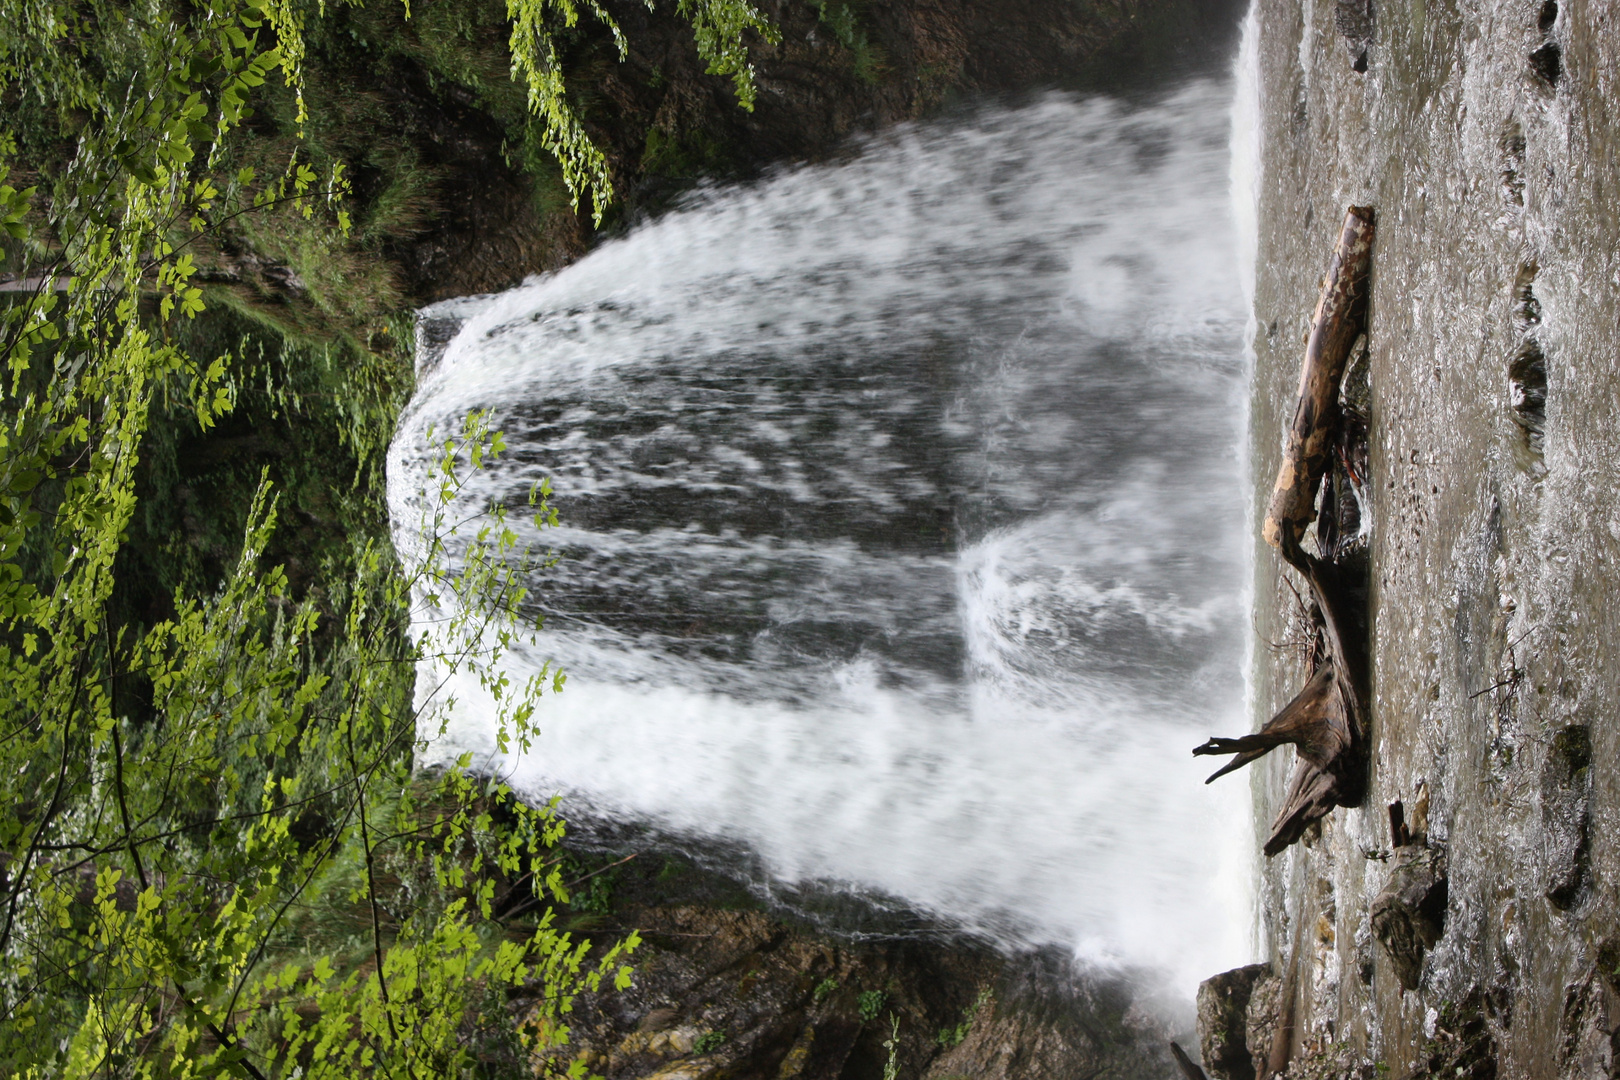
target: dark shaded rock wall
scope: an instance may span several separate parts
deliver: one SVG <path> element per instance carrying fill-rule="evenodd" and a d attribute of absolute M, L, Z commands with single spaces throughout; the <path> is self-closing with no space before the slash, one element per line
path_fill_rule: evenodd
<path fill-rule="evenodd" d="M 1123 976 L 1079 974 L 1062 956 L 1040 954 L 1011 957 L 912 915 L 873 908 L 860 915 L 861 901 L 839 898 L 841 931 L 769 908 L 726 876 L 702 869 L 683 857 L 643 852 L 598 880 L 611 881 L 580 909 L 563 912 L 564 923 L 601 941 L 634 925 L 644 935 L 631 990 L 583 996 L 570 1016 L 571 1044 L 560 1053 L 565 1061 L 583 1053 L 592 1073 L 614 1080 L 880 1080 L 891 1057 L 903 1080 L 1064 1080 L 1085 1076 L 1148 1080 L 1172 1074 L 1168 1040 L 1180 1036 L 1162 1012 Z M 867 926 L 862 934 L 848 932 L 855 921 Z"/>
<path fill-rule="evenodd" d="M 585 18 L 563 43 L 561 62 L 586 128 L 608 156 L 619 198 L 604 223 L 609 234 L 665 207 L 696 183 L 747 179 L 767 168 L 836 154 L 853 137 L 978 101 L 1052 88 L 1119 93 L 1147 92 L 1193 74 L 1225 71 L 1230 61 L 1241 0 L 900 0 L 893 2 L 771 0 L 760 5 L 783 35 L 779 45 L 755 41 L 750 49 L 759 89 L 753 113 L 739 108 L 729 79 L 706 74 L 689 29 L 667 2 L 654 8 L 624 0 L 606 5 L 625 31 L 630 53 L 622 63 L 609 36 Z M 554 190 L 537 201 L 534 184 L 507 160 L 518 135 L 479 105 L 477 94 L 398 62 L 387 65 L 383 88 L 437 170 L 444 207 L 430 229 L 395 250 L 416 301 L 508 288 L 529 273 L 555 269 L 581 254 L 594 239 L 588 216 L 562 212 Z"/>

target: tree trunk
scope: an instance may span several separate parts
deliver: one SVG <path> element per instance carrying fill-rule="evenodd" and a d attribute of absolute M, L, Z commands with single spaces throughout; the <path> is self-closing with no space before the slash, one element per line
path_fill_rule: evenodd
<path fill-rule="evenodd" d="M 1297 542 L 1314 519 L 1317 487 L 1329 464 L 1334 437 L 1338 428 L 1338 395 L 1346 361 L 1362 325 L 1374 230 L 1372 210 L 1364 207 L 1350 207 L 1316 309 L 1306 349 L 1295 416 L 1286 437 L 1283 457 L 1262 532 L 1269 545 L 1280 547 L 1285 533 Z"/>
<path fill-rule="evenodd" d="M 1305 687 L 1256 734 L 1238 738 L 1212 738 L 1192 751 L 1196 755 L 1232 754 L 1234 759 L 1210 776 L 1206 783 L 1253 761 L 1280 745 L 1295 744 L 1299 756 L 1285 802 L 1274 819 L 1264 852 L 1271 857 L 1296 841 L 1310 824 L 1340 805 L 1355 806 L 1364 798 L 1366 765 L 1364 737 L 1369 692 L 1364 583 L 1359 565 L 1318 558 L 1303 550 L 1300 541 L 1314 518 L 1318 488 L 1330 465 L 1340 426 L 1339 392 L 1347 358 L 1362 330 L 1374 226 L 1370 208 L 1350 207 L 1319 299 L 1303 362 L 1298 401 L 1263 528 L 1264 537 L 1306 578 L 1323 617 L 1328 662 L 1313 670 Z"/>

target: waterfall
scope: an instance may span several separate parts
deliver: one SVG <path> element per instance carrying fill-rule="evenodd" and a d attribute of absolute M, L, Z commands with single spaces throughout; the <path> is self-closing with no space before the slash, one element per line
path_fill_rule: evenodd
<path fill-rule="evenodd" d="M 547 618 L 539 654 L 514 653 L 516 673 L 551 659 L 569 672 L 566 692 L 544 700 L 537 744 L 494 764 L 536 797 L 562 793 L 567 808 L 753 853 L 772 884 L 809 884 L 896 899 L 1012 945 L 1060 944 L 1091 963 L 1157 967 L 1183 986 L 1248 958 L 1250 828 L 1242 782 L 1207 787 L 1189 749 L 1211 733 L 1244 730 L 1247 549 L 1244 530 L 1245 302 L 1233 210 L 1231 86 L 1204 80 L 1147 105 L 1057 95 L 902 129 L 853 147 L 844 160 L 783 171 L 751 185 L 709 188 L 556 274 L 425 313 L 458 329 L 421 381 L 389 456 L 390 490 L 401 549 L 409 559 L 429 429 L 453 427 L 469 409 L 490 409 L 510 451 L 462 494 L 471 513 L 494 498 L 520 505 L 534 480 L 551 476 L 562 524 L 531 537 L 562 557 L 530 583 L 532 612 Z M 437 754 L 492 754 L 486 697 L 466 679 Z"/>

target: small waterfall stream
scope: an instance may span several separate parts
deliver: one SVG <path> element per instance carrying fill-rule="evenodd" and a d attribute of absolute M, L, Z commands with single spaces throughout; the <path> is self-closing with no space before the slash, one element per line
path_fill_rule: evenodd
<path fill-rule="evenodd" d="M 537 746 L 498 764 L 523 788 L 591 813 L 750 850 L 775 880 L 893 897 L 1014 945 L 1059 944 L 1094 962 L 1159 967 L 1182 985 L 1247 958 L 1250 833 L 1242 783 L 1206 788 L 1189 748 L 1211 733 L 1243 730 L 1246 560 L 1241 453 L 1246 308 L 1229 197 L 1231 86 L 1205 80 L 1147 106 L 1056 96 L 896 132 L 854 148 L 847 160 L 784 172 L 749 186 L 709 189 L 557 274 L 442 310 L 467 320 L 418 389 L 390 455 L 390 486 L 401 549 L 409 558 L 428 429 L 454 427 L 469 409 L 490 409 L 511 450 L 465 494 L 469 509 L 496 498 L 521 506 L 532 481 L 551 476 L 563 525 L 533 537 L 563 558 L 531 583 L 544 652 L 514 664 L 562 663 L 568 689 L 543 703 Z M 486 698 L 468 680 L 439 753 L 491 753 Z"/>

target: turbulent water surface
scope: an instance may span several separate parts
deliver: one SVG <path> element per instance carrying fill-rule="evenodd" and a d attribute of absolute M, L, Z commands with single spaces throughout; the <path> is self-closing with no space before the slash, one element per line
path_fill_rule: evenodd
<path fill-rule="evenodd" d="M 540 650 L 514 667 L 559 661 L 570 674 L 566 693 L 547 700 L 533 751 L 501 762 L 526 789 L 667 832 L 747 847 L 778 883 L 811 882 L 897 898 L 1012 942 L 1061 943 L 1096 961 L 1159 965 L 1188 979 L 1244 959 L 1248 836 L 1241 784 L 1207 789 L 1188 749 L 1209 733 L 1244 730 L 1241 466 L 1244 307 L 1228 193 L 1229 87 L 1201 82 L 1148 106 L 1058 97 L 901 132 L 858 148 L 847 162 L 795 170 L 747 187 L 712 190 L 551 277 L 452 310 L 467 321 L 420 387 L 392 452 L 391 483 L 402 548 L 413 550 L 427 429 L 452 427 L 468 409 L 490 409 L 511 450 L 465 497 L 521 501 L 534 479 L 551 476 L 563 525 L 538 537 L 563 558 L 532 581 L 534 607 L 547 617 Z M 490 751 L 487 699 L 466 683 L 442 747 Z"/>

